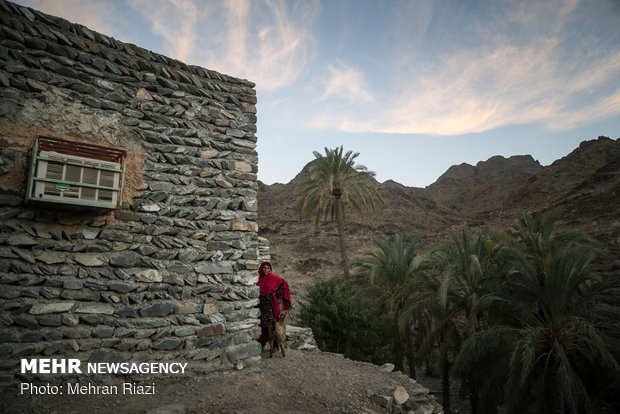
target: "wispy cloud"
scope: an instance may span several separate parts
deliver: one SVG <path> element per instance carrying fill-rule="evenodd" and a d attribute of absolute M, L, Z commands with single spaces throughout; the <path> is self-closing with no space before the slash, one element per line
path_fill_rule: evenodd
<path fill-rule="evenodd" d="M 336 110 L 339 104 L 326 102 L 324 110 L 313 119 L 312 125 L 321 128 L 334 128 L 351 132 L 374 132 L 408 134 L 454 135 L 486 131 L 500 126 L 538 122 L 551 129 L 568 129 L 592 120 L 620 114 L 618 91 L 610 87 L 620 79 L 620 51 L 594 47 L 598 33 L 589 33 L 592 27 L 575 26 L 575 22 L 583 11 L 579 1 L 571 0 L 540 6 L 536 2 L 507 9 L 491 17 L 494 21 L 476 21 L 476 16 L 458 16 L 459 20 L 471 22 L 469 39 L 454 39 L 440 49 L 419 42 L 419 48 L 408 55 L 402 56 L 391 66 L 406 69 L 384 76 L 391 81 L 381 86 L 385 89 L 400 90 L 400 95 L 382 95 L 374 110 L 369 111 L 362 105 Z M 435 30 L 440 31 L 457 22 L 436 17 Z M 395 47 L 406 50 L 406 46 L 396 42 Z M 341 86 L 336 91 L 347 90 Z"/>
<path fill-rule="evenodd" d="M 328 70 L 329 74 L 326 78 L 322 99 L 331 97 L 342 98 L 349 101 L 356 101 L 360 100 L 364 102 L 373 102 L 374 99 L 371 93 L 366 89 L 363 71 L 357 68 L 341 64 L 335 65 L 333 64 L 328 66 Z"/>
<path fill-rule="evenodd" d="M 188 61 L 194 52 L 198 39 L 196 30 L 199 25 L 198 18 L 199 14 L 197 4 L 190 0 L 165 0 L 161 1 L 139 0 L 130 0 L 129 4 L 136 10 L 140 12 L 145 19 L 151 24 L 151 30 L 163 38 L 166 43 L 166 53 L 175 58 L 182 61 Z"/>
<path fill-rule="evenodd" d="M 563 130 L 581 126 L 593 121 L 596 121 L 620 114 L 620 88 L 611 92 L 610 95 L 589 105 L 571 110 L 561 110 L 556 113 L 553 118 L 549 119 L 546 123 L 547 127 L 553 130 Z"/>
<path fill-rule="evenodd" d="M 189 0 L 161 0 L 155 1 L 133 0 L 134 7 L 142 12 L 143 18 L 150 22 L 152 31 L 166 39 L 170 55 L 178 59 L 236 76 L 247 78 L 257 83 L 260 90 L 272 90 L 292 83 L 306 67 L 313 42 L 312 27 L 320 9 L 320 2 L 287 2 L 283 0 L 265 0 L 261 1 L 239 0 L 200 2 Z"/>

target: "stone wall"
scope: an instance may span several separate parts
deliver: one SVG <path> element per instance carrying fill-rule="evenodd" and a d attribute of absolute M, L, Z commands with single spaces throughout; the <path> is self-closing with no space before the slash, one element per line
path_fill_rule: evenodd
<path fill-rule="evenodd" d="M 258 293 L 256 271 L 260 259 L 257 218 L 256 96 L 253 83 L 181 62 L 120 41 L 56 17 L 0 0 L 0 331 L 0 383 L 9 383 L 18 371 L 20 357 L 79 358 L 83 361 L 143 361 L 184 360 L 192 372 L 240 369 L 254 366 L 260 362 L 260 345 L 256 342 Z M 128 150 L 126 183 L 122 207 L 112 211 L 74 209 L 24 205 L 26 173 L 33 141 L 42 135 Z"/>

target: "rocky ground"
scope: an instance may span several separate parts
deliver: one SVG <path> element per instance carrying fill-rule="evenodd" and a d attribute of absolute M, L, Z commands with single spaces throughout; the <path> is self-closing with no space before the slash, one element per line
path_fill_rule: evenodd
<path fill-rule="evenodd" d="M 7 390 L 2 397 L 6 403 L 0 411 L 15 413 L 186 413 L 242 413 L 249 414 L 276 413 L 386 413 L 391 412 L 438 413 L 442 410 L 433 393 L 440 388 L 437 379 L 429 379 L 432 384 L 430 389 L 399 372 L 389 372 L 389 367 L 379 367 L 371 364 L 349 360 L 337 354 L 289 349 L 285 358 L 279 354 L 270 359 L 268 351 L 264 351 L 261 365 L 250 372 L 214 375 L 195 378 L 155 380 L 157 395 L 143 396 L 112 395 L 108 396 L 49 396 L 29 397 L 16 395 L 16 389 Z"/>

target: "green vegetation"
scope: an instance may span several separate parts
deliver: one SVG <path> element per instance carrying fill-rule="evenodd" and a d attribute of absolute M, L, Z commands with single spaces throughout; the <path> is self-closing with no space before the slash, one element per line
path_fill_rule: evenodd
<path fill-rule="evenodd" d="M 310 177 L 299 183 L 296 188 L 296 192 L 301 196 L 296 207 L 296 211 L 302 219 L 316 214 L 316 226 L 318 230 L 321 216 L 330 217 L 331 220 L 336 222 L 338 228 L 339 242 L 345 279 L 349 277 L 348 261 L 344 233 L 345 211 L 345 203 L 352 208 L 362 216 L 374 211 L 375 202 L 384 202 L 377 190 L 373 179 L 374 173 L 362 165 L 356 165 L 355 160 L 360 154 L 349 151 L 343 154 L 343 146 L 339 148 L 331 149 L 325 148 L 325 155 L 314 150 L 315 164 L 310 167 Z"/>
<path fill-rule="evenodd" d="M 344 353 L 348 357 L 377 363 L 392 362 L 415 376 L 416 366 L 438 371 L 442 377 L 445 413 L 450 413 L 449 386 L 453 378 L 459 379 L 464 394 L 468 396 L 474 413 L 495 413 L 499 411 L 511 413 L 574 413 L 591 412 L 598 397 L 613 400 L 610 393 L 617 392 L 620 364 L 618 289 L 620 285 L 618 275 L 601 275 L 592 268 L 599 255 L 592 240 L 578 232 L 558 232 L 559 212 L 548 212 L 535 216 L 524 216 L 507 232 L 491 232 L 488 228 L 474 236 L 464 229 L 459 235 L 450 234 L 451 242 L 419 252 L 419 241 L 396 235 L 392 240 L 376 239 L 377 250 L 350 262 L 355 278 L 346 281 L 334 279 L 311 286 L 302 313 L 302 322 L 313 329 L 321 350 Z"/>
<path fill-rule="evenodd" d="M 398 322 L 404 307 L 413 290 L 413 283 L 416 279 L 415 275 L 422 270 L 423 262 L 417 254 L 419 241 L 415 239 L 408 241 L 400 235 L 396 235 L 393 240 L 376 239 L 375 244 L 380 248 L 375 252 L 367 253 L 364 257 L 354 260 L 352 266 L 361 293 L 367 300 L 372 302 L 376 310 L 382 314 L 393 315 L 393 327 L 398 331 L 400 340 L 394 344 L 394 350 L 396 354 L 395 366 L 397 370 L 403 370 L 403 355 L 407 360 L 409 366 L 415 367 L 414 354 L 411 349 L 413 345 L 411 324 L 400 325 Z"/>
<path fill-rule="evenodd" d="M 381 314 L 372 308 L 371 303 L 365 302 L 353 293 L 350 286 L 340 278 L 335 277 L 326 281 L 320 281 L 309 287 L 306 302 L 301 303 L 300 318 L 303 325 L 311 327 L 318 345 L 321 350 L 345 354 L 347 358 L 380 364 L 394 360 L 393 344 L 398 342 L 398 336 L 391 322 L 391 316 Z"/>

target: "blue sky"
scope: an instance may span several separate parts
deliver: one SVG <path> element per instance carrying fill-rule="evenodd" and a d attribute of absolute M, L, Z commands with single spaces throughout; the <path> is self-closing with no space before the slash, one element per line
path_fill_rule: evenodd
<path fill-rule="evenodd" d="M 377 173 L 379 182 L 391 179 L 408 186 L 424 187 L 435 181 L 449 166 L 465 162 L 473 164 L 495 155 L 505 156 L 530 154 L 545 166 L 573 151 L 581 141 L 603 136 L 620 138 L 620 0 L 465 1 L 461 0 L 419 1 L 338 0 L 320 1 L 238 0 L 17 0 L 21 4 L 79 23 L 115 38 L 186 62 L 254 81 L 257 89 L 259 179 L 267 184 L 288 182 L 313 158 L 312 151 L 341 146 L 360 153 L 358 161 Z"/>

